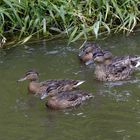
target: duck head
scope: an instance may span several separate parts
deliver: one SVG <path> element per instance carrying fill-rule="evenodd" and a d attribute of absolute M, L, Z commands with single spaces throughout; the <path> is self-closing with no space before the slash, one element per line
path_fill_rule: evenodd
<path fill-rule="evenodd" d="M 111 52 L 107 50 L 104 50 L 103 52 L 105 60 L 106 59 L 111 59 L 113 56 Z"/>
<path fill-rule="evenodd" d="M 17 82 L 25 81 L 26 80 L 33 81 L 37 81 L 38 79 L 39 73 L 34 70 L 30 70 L 26 72 L 24 77 L 20 78 Z"/>
<path fill-rule="evenodd" d="M 93 56 L 93 60 L 97 63 L 104 63 L 105 59 L 104 57 L 104 53 L 102 51 L 98 51 L 94 53 Z"/>
<path fill-rule="evenodd" d="M 98 45 L 94 43 L 86 43 L 85 45 L 81 50 L 79 54 L 80 59 L 84 62 L 85 62 L 86 65 L 88 65 L 92 63 L 93 63 L 93 53 L 98 50 L 96 49 L 99 49 L 99 45 Z"/>
<path fill-rule="evenodd" d="M 104 64 L 110 64 L 112 61 L 113 56 L 111 52 L 107 50 L 105 50 L 103 51 L 104 57 Z"/>

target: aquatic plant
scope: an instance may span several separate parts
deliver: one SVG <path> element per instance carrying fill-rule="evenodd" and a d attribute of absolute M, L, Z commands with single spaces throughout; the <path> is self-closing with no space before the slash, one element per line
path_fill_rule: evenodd
<path fill-rule="evenodd" d="M 122 31 L 125 33 L 131 33 L 140 20 L 140 0 L 119 0 L 121 1 L 113 0 L 61 0 L 57 1 L 53 0 L 34 0 L 36 1 L 28 0 L 4 0 L 0 2 L 1 7 L 0 8 L 0 35 L 1 37 L 5 36 L 6 37 L 10 35 L 18 36 L 18 40 L 21 44 L 27 41 L 33 36 L 39 37 L 42 36 L 47 37 L 52 37 L 56 35 L 67 35 L 69 39 L 69 43 L 77 40 L 83 36 L 86 41 L 89 36 L 93 36 L 97 38 L 101 33 L 109 34 L 112 32 L 117 32 Z"/>

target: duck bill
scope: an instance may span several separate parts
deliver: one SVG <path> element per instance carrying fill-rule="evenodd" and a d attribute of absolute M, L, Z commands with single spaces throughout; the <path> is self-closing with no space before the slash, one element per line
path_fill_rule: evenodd
<path fill-rule="evenodd" d="M 21 82 L 27 80 L 27 77 L 24 77 L 18 80 L 17 81 L 17 82 Z"/>
<path fill-rule="evenodd" d="M 46 92 L 40 96 L 41 101 L 42 100 L 48 96 L 48 93 Z"/>
<path fill-rule="evenodd" d="M 94 61 L 92 60 L 87 60 L 89 61 L 85 62 L 85 65 L 89 65 L 94 63 Z"/>
<path fill-rule="evenodd" d="M 81 57 L 83 57 L 85 54 L 85 52 L 81 51 L 78 56 Z"/>

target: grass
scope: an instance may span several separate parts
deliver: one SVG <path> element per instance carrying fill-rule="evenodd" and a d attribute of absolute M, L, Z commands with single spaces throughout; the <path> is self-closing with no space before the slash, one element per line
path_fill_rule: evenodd
<path fill-rule="evenodd" d="M 69 38 L 68 43 L 74 42 L 82 37 L 87 40 L 89 36 L 93 36 L 93 38 L 98 38 L 100 34 L 104 33 L 107 34 L 119 32 L 127 33 L 128 34 L 132 32 L 139 23 L 140 19 L 140 4 L 139 0 L 93 0 L 58 0 L 60 1 L 50 0 L 4 0 L 0 2 L 1 7 L 0 8 L 0 35 L 2 39 L 5 38 L 11 37 L 11 36 L 16 38 L 15 40 L 21 43 L 25 43 L 34 36 L 35 37 L 42 37 L 49 38 L 54 37 L 60 35 L 64 35 Z"/>

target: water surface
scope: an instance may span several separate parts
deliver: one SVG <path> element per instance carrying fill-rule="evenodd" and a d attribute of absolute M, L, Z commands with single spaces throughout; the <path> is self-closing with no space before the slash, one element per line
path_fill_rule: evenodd
<path fill-rule="evenodd" d="M 82 43 L 82 41 L 77 42 L 68 46 L 66 40 L 54 40 L 49 42 L 41 41 L 25 44 L 1 53 L 0 62 L 0 92 L 1 96 L 0 101 L 0 139 L 5 140 L 41 140 L 45 139 L 50 140 L 123 140 L 140 140 L 140 73 L 139 69 L 129 80 L 114 82 L 100 82 L 95 79 L 93 66 L 87 67 L 81 64 L 77 56 L 79 50 L 78 49 Z M 40 74 L 40 80 L 53 79 L 77 79 L 86 80 L 86 83 L 80 86 L 81 89 L 88 91 L 94 94 L 94 98 L 77 108 L 59 111 L 48 110 L 45 106 L 46 100 L 42 101 L 35 97 L 27 94 L 27 89 L 28 81 L 18 84 L 16 82 L 26 71 L 32 69 L 32 68 L 37 70 Z M 96 41 L 104 48 L 109 48 L 113 53 L 115 55 L 140 54 L 140 34 L 135 34 L 128 37 L 120 35 L 113 36 L 106 39 Z"/>

